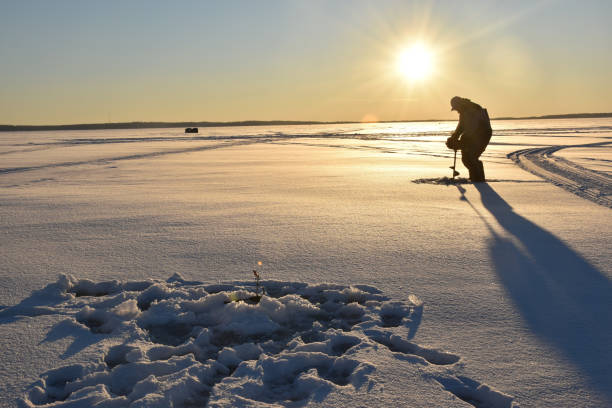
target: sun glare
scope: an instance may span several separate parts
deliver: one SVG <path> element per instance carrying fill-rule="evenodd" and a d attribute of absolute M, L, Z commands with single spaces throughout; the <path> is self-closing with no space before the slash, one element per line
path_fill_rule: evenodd
<path fill-rule="evenodd" d="M 432 74 L 434 66 L 434 59 L 431 50 L 423 44 L 417 43 L 403 50 L 398 56 L 397 67 L 400 74 L 405 78 L 412 81 L 421 81 L 426 79 Z"/>

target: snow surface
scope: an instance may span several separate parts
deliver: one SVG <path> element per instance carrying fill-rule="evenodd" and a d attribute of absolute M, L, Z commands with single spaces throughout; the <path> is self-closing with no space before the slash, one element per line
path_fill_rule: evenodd
<path fill-rule="evenodd" d="M 44 313 L 70 316 L 56 326 L 76 337 L 104 334 L 109 347 L 95 361 L 56 368 L 43 373 L 41 380 L 32 385 L 20 405 L 30 407 L 102 406 L 107 407 L 222 405 L 301 405 L 310 400 L 320 400 L 337 387 L 372 392 L 380 387 L 369 375 L 377 368 L 369 361 L 368 354 L 383 349 L 397 354 L 420 368 L 422 377 L 433 379 L 451 394 L 480 406 L 510 407 L 512 398 L 470 378 L 454 375 L 454 370 L 439 368 L 457 363 L 461 359 L 453 354 L 420 346 L 392 333 L 388 328 L 402 326 L 413 327 L 421 317 L 423 304 L 413 294 L 404 302 L 390 301 L 375 288 L 362 285 L 351 287 L 328 284 L 310 284 L 274 281 L 263 282 L 266 293 L 257 303 L 250 300 L 255 294 L 254 283 L 218 284 L 207 285 L 186 281 L 177 274 L 166 282 L 154 281 L 130 282 L 77 280 L 63 274 L 58 280 L 29 297 L 26 305 L 18 305 L 6 311 L 14 316 L 34 316 Z M 48 299 L 56 299 L 51 306 Z"/>
<path fill-rule="evenodd" d="M 582 197 L 612 209 L 612 176 L 607 172 L 595 170 L 591 168 L 602 166 L 597 163 L 603 160 L 594 158 L 592 163 L 588 163 L 590 169 L 562 157 L 558 157 L 553 154 L 567 146 L 551 146 L 542 148 L 529 148 L 510 153 L 508 156 L 523 168 L 561 187 Z M 608 148 L 612 146 L 611 142 L 598 142 L 587 147 Z"/>
<path fill-rule="evenodd" d="M 1 345 L 0 406 L 202 406 L 339 406 L 519 406 L 596 407 L 612 405 L 612 317 L 610 208 L 587 199 L 585 192 L 608 189 L 612 120 L 587 120 L 498 121 L 493 124 L 494 137 L 483 157 L 489 184 L 447 183 L 452 156 L 442 143 L 457 122 L 203 129 L 202 134 L 185 136 L 181 129 L 10 133 L 0 134 L 0 215 L 1 219 L 0 308 Z M 248 300 L 254 293 L 251 269 L 258 268 L 268 294 L 258 303 Z M 507 155 L 524 149 L 541 149 L 521 156 L 536 176 L 519 168 Z M 578 180 L 583 189 L 566 188 Z M 459 163 L 460 178 L 468 173 Z"/>

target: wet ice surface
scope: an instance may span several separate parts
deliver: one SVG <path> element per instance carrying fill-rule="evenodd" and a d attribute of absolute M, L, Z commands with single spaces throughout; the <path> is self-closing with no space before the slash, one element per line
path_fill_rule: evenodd
<path fill-rule="evenodd" d="M 21 402 L 25 406 L 52 407 L 75 406 L 109 407 L 165 406 L 182 407 L 222 404 L 228 406 L 258 404 L 302 405 L 313 399 L 319 400 L 336 388 L 371 389 L 377 384 L 370 376 L 376 369 L 376 359 L 364 359 L 359 352 L 366 349 L 386 351 L 409 357 L 407 364 L 423 366 L 422 376 L 442 384 L 441 392 L 448 392 L 477 407 L 511 407 L 512 398 L 484 384 L 454 372 L 453 367 L 461 358 L 451 353 L 421 346 L 410 341 L 422 317 L 423 304 L 414 294 L 400 300 L 391 300 L 374 287 L 362 285 L 350 286 L 274 281 L 262 282 L 265 293 L 258 302 L 253 300 L 256 290 L 254 283 L 244 282 L 211 285 L 186 281 L 177 274 L 166 281 L 121 282 L 117 281 L 95 282 L 64 275 L 20 304 L 3 311 L 2 317 L 22 318 L 44 314 L 69 315 L 54 326 L 47 338 L 70 336 L 77 342 L 89 337 L 105 344 L 99 357 L 89 362 L 54 368 L 41 374 L 41 379 L 30 386 Z M 400 327 L 407 329 L 404 335 L 396 335 L 390 329 Z"/>

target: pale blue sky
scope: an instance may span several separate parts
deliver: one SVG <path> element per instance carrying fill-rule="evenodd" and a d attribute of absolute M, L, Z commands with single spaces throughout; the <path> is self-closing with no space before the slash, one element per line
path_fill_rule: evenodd
<path fill-rule="evenodd" d="M 178 1 L 56 1 L 0 0 L 0 124 L 46 124 L 121 121 L 232 120 L 260 119 L 315 120 L 359 120 L 365 116 L 387 120 L 455 117 L 449 112 L 448 101 L 454 94 L 469 97 L 486 106 L 495 116 L 612 111 L 612 1 L 449 1 L 272 0 Z M 436 52 L 436 74 L 421 83 L 409 84 L 397 75 L 395 64 L 397 52 L 419 38 Z"/>

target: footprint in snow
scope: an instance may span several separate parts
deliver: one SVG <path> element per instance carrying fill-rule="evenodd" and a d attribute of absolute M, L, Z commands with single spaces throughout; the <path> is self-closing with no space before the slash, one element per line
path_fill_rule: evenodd
<path fill-rule="evenodd" d="M 63 314 L 72 311 L 68 319 L 79 331 L 85 329 L 109 344 L 98 361 L 50 370 L 31 386 L 21 402 L 24 406 L 55 407 L 82 406 L 100 407 L 173 406 L 177 407 L 204 406 L 215 400 L 227 398 L 246 404 L 304 405 L 312 400 L 320 401 L 334 389 L 348 387 L 357 390 L 372 387 L 371 374 L 377 367 L 359 357 L 359 350 L 383 345 L 393 352 L 415 357 L 425 364 L 451 366 L 459 360 L 457 355 L 419 346 L 387 330 L 403 325 L 413 332 L 420 321 L 423 308 L 418 298 L 411 296 L 406 302 L 392 301 L 375 288 L 363 285 L 349 286 L 273 281 L 264 282 L 267 295 L 254 303 L 254 282 L 246 282 L 212 285 L 184 281 L 180 276 L 174 276 L 167 281 L 119 282 L 94 282 L 63 275 L 57 282 L 38 292 L 40 296 L 56 296 L 55 309 Z M 434 378 L 443 389 L 466 401 L 494 401 L 481 389 L 486 387 L 492 397 L 497 393 L 486 386 L 451 376 Z"/>

